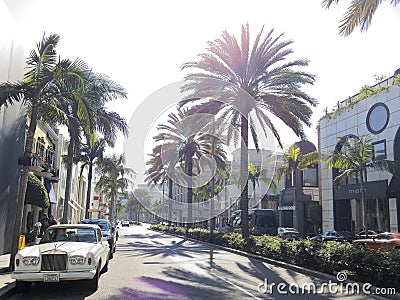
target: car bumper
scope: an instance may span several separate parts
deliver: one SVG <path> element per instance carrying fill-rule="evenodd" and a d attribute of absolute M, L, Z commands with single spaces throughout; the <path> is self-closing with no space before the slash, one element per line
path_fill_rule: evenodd
<path fill-rule="evenodd" d="M 11 276 L 11 278 L 21 281 L 34 282 L 43 282 L 44 280 L 44 275 L 47 274 L 55 274 L 55 273 L 59 274 L 59 281 L 63 281 L 93 279 L 96 273 L 96 272 L 95 268 L 91 270 L 73 271 L 65 272 L 13 272 Z"/>

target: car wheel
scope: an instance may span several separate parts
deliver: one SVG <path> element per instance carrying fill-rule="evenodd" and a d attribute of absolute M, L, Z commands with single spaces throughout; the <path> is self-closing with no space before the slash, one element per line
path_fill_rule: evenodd
<path fill-rule="evenodd" d="M 100 274 L 99 270 L 100 262 L 98 267 L 97 266 L 95 277 L 94 275 L 93 279 L 90 279 L 89 282 L 89 286 L 90 290 L 95 291 L 97 291 L 98 287 Z"/>
<path fill-rule="evenodd" d="M 15 287 L 17 292 L 20 293 L 24 292 L 29 291 L 32 285 L 32 283 L 30 282 L 22 281 L 18 281 L 17 279 L 16 283 L 16 287 Z"/>

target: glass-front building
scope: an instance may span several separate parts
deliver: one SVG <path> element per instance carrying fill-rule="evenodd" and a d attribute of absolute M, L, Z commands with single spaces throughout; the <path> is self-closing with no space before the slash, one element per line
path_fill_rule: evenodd
<path fill-rule="evenodd" d="M 339 138 L 347 136 L 353 139 L 366 135 L 371 135 L 374 152 L 373 160 L 387 159 L 392 160 L 400 160 L 400 75 L 395 75 L 369 88 L 370 96 L 363 98 L 358 94 L 342 102 L 336 110 L 322 117 L 319 124 L 319 143 L 321 152 L 328 155 L 332 154 L 335 150 L 345 152 L 346 150 L 341 148 Z M 368 228 L 377 231 L 390 231 L 395 232 L 400 231 L 399 227 L 400 205 L 400 179 L 384 171 L 367 170 L 363 177 L 367 180 L 366 189 L 367 205 L 363 207 L 361 196 L 360 178 L 352 176 L 343 181 L 338 189 L 334 187 L 333 180 L 342 170 L 328 169 L 326 163 L 321 163 L 320 182 L 321 189 L 320 198 L 322 206 L 322 217 L 323 231 L 332 229 L 358 232 L 364 228 L 363 217 L 364 209 L 367 213 Z"/>

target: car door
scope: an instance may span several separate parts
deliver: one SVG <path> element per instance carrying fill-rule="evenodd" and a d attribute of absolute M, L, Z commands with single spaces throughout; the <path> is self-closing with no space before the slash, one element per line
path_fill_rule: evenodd
<path fill-rule="evenodd" d="M 108 242 L 103 240 L 103 236 L 100 227 L 97 231 L 98 241 L 101 248 L 100 251 L 100 256 L 103 263 L 103 265 L 107 262 L 109 255 L 110 248 Z"/>

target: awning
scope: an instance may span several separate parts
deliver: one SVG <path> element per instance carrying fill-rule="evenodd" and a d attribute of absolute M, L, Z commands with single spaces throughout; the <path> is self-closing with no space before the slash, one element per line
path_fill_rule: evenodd
<path fill-rule="evenodd" d="M 396 176 L 393 176 L 387 189 L 387 191 L 386 193 L 388 198 L 395 198 L 399 196 L 400 196 L 400 177 Z"/>

